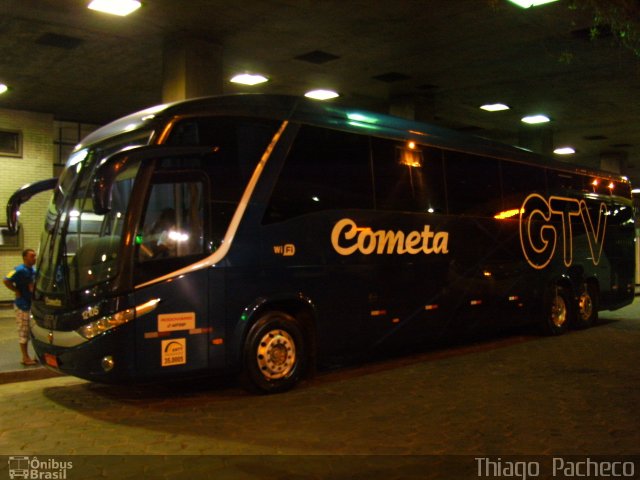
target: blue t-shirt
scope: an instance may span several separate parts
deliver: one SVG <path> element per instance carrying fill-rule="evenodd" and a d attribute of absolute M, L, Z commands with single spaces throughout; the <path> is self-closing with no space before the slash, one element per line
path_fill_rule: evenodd
<path fill-rule="evenodd" d="M 31 306 L 32 286 L 35 280 L 35 268 L 26 266 L 27 265 L 16 266 L 12 271 L 8 273 L 5 279 L 13 283 L 20 293 L 20 297 L 15 300 L 15 306 L 24 311 L 28 311 Z"/>

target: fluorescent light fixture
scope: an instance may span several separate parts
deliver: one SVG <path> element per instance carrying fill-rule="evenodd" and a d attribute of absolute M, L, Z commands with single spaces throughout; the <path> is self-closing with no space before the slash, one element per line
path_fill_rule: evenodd
<path fill-rule="evenodd" d="M 535 124 L 546 123 L 550 121 L 550 118 L 545 115 L 539 114 L 536 115 L 526 116 L 521 119 L 523 123 L 531 124 Z"/>
<path fill-rule="evenodd" d="M 240 84 L 247 85 L 251 86 L 263 83 L 268 81 L 268 78 L 262 75 L 258 74 L 253 74 L 245 73 L 236 75 L 232 78 L 231 78 L 230 82 Z"/>
<path fill-rule="evenodd" d="M 571 147 L 559 147 L 561 148 L 556 148 L 553 153 L 560 155 L 570 155 L 575 153 L 575 149 Z"/>
<path fill-rule="evenodd" d="M 632 194 L 640 194 L 640 188 L 635 188 L 637 189 L 632 189 Z"/>
<path fill-rule="evenodd" d="M 308 98 L 319 100 L 327 100 L 335 98 L 339 96 L 337 92 L 329 90 L 319 89 L 318 90 L 314 90 L 306 92 L 304 96 Z"/>
<path fill-rule="evenodd" d="M 486 104 L 481 106 L 480 109 L 491 112 L 494 112 L 508 110 L 510 109 L 510 107 L 504 104 L 500 103 L 496 103 L 494 104 Z"/>
<path fill-rule="evenodd" d="M 141 2 L 137 0 L 93 0 L 88 6 L 89 9 L 119 16 L 124 16 L 128 15 L 141 7 Z"/>
<path fill-rule="evenodd" d="M 510 2 L 515 4 L 523 8 L 528 8 L 542 5 L 554 2 L 559 0 L 509 0 Z"/>
<path fill-rule="evenodd" d="M 0 94 L 2 94 L 8 91 L 8 86 L 6 84 L 0 83 Z"/>

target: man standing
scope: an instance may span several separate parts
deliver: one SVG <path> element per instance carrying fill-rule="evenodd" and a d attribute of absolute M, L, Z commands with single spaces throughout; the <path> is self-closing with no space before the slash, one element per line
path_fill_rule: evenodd
<path fill-rule="evenodd" d="M 36 253 L 33 249 L 25 249 L 22 253 L 23 261 L 23 265 L 17 266 L 10 272 L 6 276 L 3 281 L 6 287 L 15 293 L 15 298 L 14 307 L 16 314 L 16 319 L 23 365 L 35 365 L 37 362 L 29 356 L 28 349 L 28 343 L 30 335 L 30 328 L 29 323 L 30 317 L 31 299 L 34 288 L 35 273 Z"/>

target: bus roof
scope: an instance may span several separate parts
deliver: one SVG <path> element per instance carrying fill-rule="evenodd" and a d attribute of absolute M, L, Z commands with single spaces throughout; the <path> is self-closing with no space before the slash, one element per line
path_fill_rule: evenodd
<path fill-rule="evenodd" d="M 519 147 L 511 146 L 481 137 L 467 134 L 435 125 L 406 119 L 356 108 L 351 108 L 290 95 L 248 94 L 234 94 L 191 99 L 152 107 L 118 119 L 89 134 L 75 150 L 83 148 L 121 134 L 137 130 L 154 129 L 176 116 L 205 115 L 209 114 L 241 116 L 287 120 L 357 133 L 413 141 L 423 144 L 442 148 L 543 166 L 564 171 L 603 176 L 618 180 L 627 180 L 621 175 L 571 163 L 558 161 Z"/>

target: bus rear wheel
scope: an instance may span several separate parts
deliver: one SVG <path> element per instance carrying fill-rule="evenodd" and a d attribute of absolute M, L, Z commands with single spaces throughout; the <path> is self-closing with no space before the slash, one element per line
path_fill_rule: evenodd
<path fill-rule="evenodd" d="M 572 315 L 572 304 L 570 292 L 565 287 L 558 285 L 553 285 L 547 292 L 545 296 L 544 309 L 544 316 L 542 325 L 544 333 L 548 335 L 561 335 L 567 331 Z"/>
<path fill-rule="evenodd" d="M 591 283 L 584 284 L 584 286 L 579 296 L 577 306 L 577 310 L 574 322 L 574 327 L 580 329 L 588 328 L 596 323 L 598 318 L 598 292 L 596 287 Z"/>
<path fill-rule="evenodd" d="M 291 389 L 303 376 L 306 366 L 306 351 L 303 333 L 296 319 L 282 312 L 269 312 L 262 316 L 250 329 L 245 342 L 243 353 L 243 365 L 241 380 L 244 387 L 251 391 L 261 393 L 278 393 Z"/>

